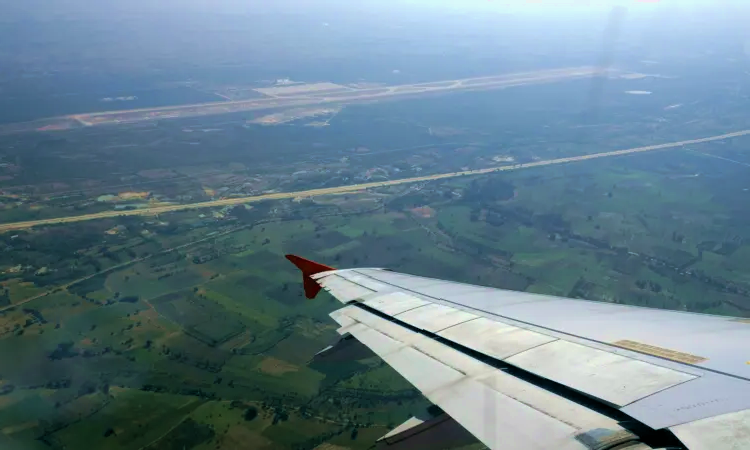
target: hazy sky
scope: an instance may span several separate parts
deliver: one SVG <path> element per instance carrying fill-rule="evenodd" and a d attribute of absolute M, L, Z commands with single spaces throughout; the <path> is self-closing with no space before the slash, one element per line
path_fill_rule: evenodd
<path fill-rule="evenodd" d="M 302 64 L 321 64 L 322 59 L 338 60 L 380 56 L 448 53 L 486 55 L 506 54 L 509 47 L 518 54 L 563 56 L 584 51 L 601 52 L 613 22 L 611 11 L 617 6 L 623 7 L 617 17 L 619 46 L 639 50 L 648 60 L 663 54 L 677 59 L 714 52 L 718 46 L 747 46 L 750 0 L 575 0 L 127 0 L 26 0 L 22 1 L 0 0 L 0 23 L 13 24 L 0 26 L 0 67 L 21 73 L 26 69 L 39 72 L 64 66 L 76 68 L 131 68 L 185 64 L 202 66 L 280 60 Z"/>
<path fill-rule="evenodd" d="M 170 10 L 178 16 L 181 12 L 197 9 L 220 12 L 244 12 L 287 9 L 290 13 L 300 8 L 306 9 L 317 8 L 392 8 L 413 7 L 429 9 L 465 10 L 525 11 L 539 13 L 547 12 L 556 14 L 567 11 L 581 12 L 608 9 L 617 6 L 624 6 L 635 11 L 651 11 L 661 8 L 681 8 L 720 9 L 750 6 L 748 0 L 360 0 L 356 1 L 348 0 L 162 0 L 158 1 L 142 0 L 133 0 L 125 2 L 117 0 L 56 0 L 51 3 L 47 0 L 25 0 L 21 2 L 9 0 L 0 0 L 0 5 L 5 15 L 24 11 L 30 14 L 44 15 L 48 11 L 82 10 L 111 11 L 140 9 L 147 10 Z"/>

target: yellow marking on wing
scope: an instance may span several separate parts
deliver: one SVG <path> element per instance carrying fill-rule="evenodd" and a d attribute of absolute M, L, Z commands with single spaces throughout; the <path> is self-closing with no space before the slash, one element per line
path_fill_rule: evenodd
<path fill-rule="evenodd" d="M 739 318 L 737 319 L 733 319 L 733 321 L 743 323 L 750 324 L 750 319 L 743 319 Z"/>
<path fill-rule="evenodd" d="M 682 363 L 691 364 L 695 364 L 707 361 L 707 358 L 677 351 L 663 348 L 638 342 L 629 340 L 621 340 L 613 343 L 612 345 L 646 354 L 663 358 Z"/>

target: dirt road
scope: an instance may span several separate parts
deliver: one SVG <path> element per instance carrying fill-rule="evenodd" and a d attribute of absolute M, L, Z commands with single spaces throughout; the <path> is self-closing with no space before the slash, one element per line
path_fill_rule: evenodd
<path fill-rule="evenodd" d="M 482 169 L 454 172 L 401 179 L 303 191 L 274 193 L 247 197 L 231 198 L 198 203 L 173 205 L 123 211 L 111 211 L 67 217 L 4 224 L 0 224 L 0 232 L 25 229 L 37 226 L 85 221 L 106 218 L 142 215 L 154 215 L 183 210 L 230 206 L 270 200 L 274 200 L 298 198 L 306 198 L 325 195 L 350 193 L 374 188 L 404 184 L 491 173 L 568 163 L 579 161 L 647 152 L 739 137 L 750 134 L 750 129 L 709 137 L 634 148 L 622 150 L 526 163 L 501 166 Z"/>

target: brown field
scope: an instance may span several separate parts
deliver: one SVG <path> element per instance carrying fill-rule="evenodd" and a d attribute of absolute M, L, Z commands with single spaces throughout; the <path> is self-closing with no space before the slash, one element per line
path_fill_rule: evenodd
<path fill-rule="evenodd" d="M 272 447 L 273 442 L 265 437 L 261 435 L 261 433 L 252 431 L 239 425 L 235 425 L 230 427 L 226 434 L 220 439 L 221 448 L 233 449 L 238 448 L 257 449 Z"/>
<path fill-rule="evenodd" d="M 428 206 L 424 206 L 422 207 L 414 208 L 411 210 L 413 214 L 419 217 L 425 218 L 429 218 L 434 217 L 435 213 L 435 210 Z"/>
<path fill-rule="evenodd" d="M 31 421 L 23 423 L 14 425 L 6 427 L 0 430 L 3 434 L 8 435 L 29 429 L 36 427 L 39 423 L 36 421 Z"/>
<path fill-rule="evenodd" d="M 268 374 L 273 375 L 282 375 L 289 372 L 295 372 L 299 370 L 299 367 L 284 361 L 271 357 L 267 357 L 258 366 L 261 371 Z"/>
<path fill-rule="evenodd" d="M 314 448 L 314 450 L 349 450 L 349 447 L 345 447 L 337 445 L 330 444 L 328 443 L 324 443 Z"/>

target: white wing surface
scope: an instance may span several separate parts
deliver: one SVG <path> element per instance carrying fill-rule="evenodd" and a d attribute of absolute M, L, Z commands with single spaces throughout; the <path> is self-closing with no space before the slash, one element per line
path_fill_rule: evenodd
<path fill-rule="evenodd" d="M 346 305 L 332 314 L 342 336 L 353 337 L 373 351 L 464 428 L 490 449 L 568 449 L 585 450 L 679 448 L 694 450 L 750 449 L 750 324 L 747 320 L 578 300 L 488 288 L 397 273 L 382 269 L 354 269 L 338 270 L 289 255 L 289 259 L 302 269 L 303 275 Z"/>

